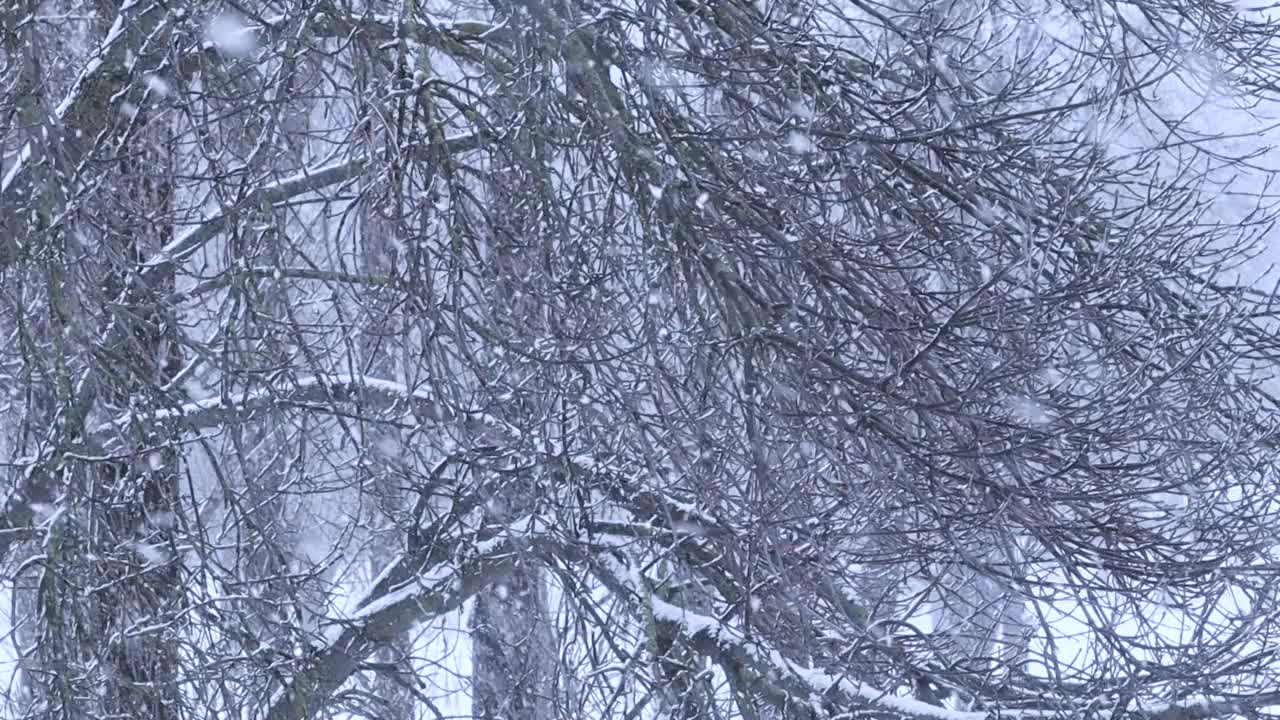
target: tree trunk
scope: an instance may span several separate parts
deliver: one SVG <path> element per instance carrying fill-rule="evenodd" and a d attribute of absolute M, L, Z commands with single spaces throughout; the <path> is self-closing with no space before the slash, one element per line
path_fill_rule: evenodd
<path fill-rule="evenodd" d="M 374 461 L 365 465 L 373 474 L 371 483 L 376 503 L 371 530 L 369 564 L 371 573 L 376 574 L 402 549 L 403 527 L 398 520 L 406 515 L 407 505 L 406 494 L 401 487 L 404 474 L 398 470 L 403 462 L 400 433 L 394 429 L 367 423 L 362 433 L 363 454 Z M 375 694 L 381 705 L 381 716 L 390 720 L 413 720 L 416 702 L 413 694 L 404 684 L 412 682 L 415 674 L 412 658 L 412 631 L 405 631 L 378 652 L 376 659 L 390 669 L 379 671 L 374 680 Z M 361 346 L 365 354 L 360 360 L 363 373 L 374 378 L 397 381 L 399 363 L 395 351 L 403 341 L 402 332 L 388 303 L 372 300 L 366 304 Z M 366 205 L 360 240 L 364 271 L 370 275 L 387 276 L 395 271 L 396 251 L 392 240 L 399 231 L 390 218 L 380 216 L 379 211 Z M 399 189 L 391 188 L 393 195 Z"/>
<path fill-rule="evenodd" d="M 548 614 L 545 581 L 540 563 L 531 554 L 520 558 L 510 576 L 503 582 L 477 594 L 469 620 L 473 647 L 473 715 L 484 720 L 550 720 L 554 711 L 554 646 Z M 537 324 L 540 311 L 522 286 L 537 270 L 529 259 L 540 245 L 539 186 L 545 167 L 537 160 L 533 138 L 538 120 L 539 75 L 533 72 L 519 78 L 504 78 L 493 105 L 502 123 L 512 129 L 512 141 L 506 152 L 490 156 L 494 166 L 489 221 L 487 264 L 480 275 L 490 298 L 489 314 L 507 327 L 518 328 Z M 484 523 L 501 526 L 536 508 L 539 498 L 532 473 L 496 481 L 484 514 Z M 521 395 L 503 403 L 503 410 L 518 425 L 543 414 L 539 399 Z M 537 59 L 543 51 L 533 31 L 520 42 L 518 53 Z M 515 14 L 522 27 L 532 27 L 523 11 L 506 2 L 495 2 L 499 16 Z"/>
<path fill-rule="evenodd" d="M 537 564 L 528 556 L 519 561 L 515 570 L 505 581 L 476 595 L 470 618 L 470 627 L 473 646 L 472 688 L 473 692 L 473 715 L 482 720 L 549 720 L 553 715 L 552 666 L 547 657 L 552 651 L 544 579 Z"/>
<path fill-rule="evenodd" d="M 123 543 L 137 555 L 133 562 L 111 562 L 102 567 L 103 574 L 121 584 L 91 600 L 106 641 L 108 666 L 115 674 L 107 684 L 107 713 L 158 720 L 179 717 L 177 639 L 173 624 L 159 620 L 178 611 L 182 596 L 178 553 L 173 532 L 178 506 L 179 457 L 165 439 L 140 428 L 129 431 L 133 460 L 102 463 L 97 476 L 107 505 L 102 531 L 107 542 Z M 105 299 L 118 304 L 118 311 L 109 313 L 104 334 L 108 343 L 100 357 L 100 401 L 114 416 L 127 416 L 132 408 L 151 403 L 180 369 L 181 355 L 174 340 L 173 318 L 166 315 L 164 299 L 173 292 L 172 268 L 155 283 L 141 283 L 137 268 L 171 239 L 172 168 L 170 131 L 165 120 L 138 117 L 139 127 L 121 160 L 119 178 L 121 194 L 129 198 L 101 241 L 114 267 L 104 283 Z"/>

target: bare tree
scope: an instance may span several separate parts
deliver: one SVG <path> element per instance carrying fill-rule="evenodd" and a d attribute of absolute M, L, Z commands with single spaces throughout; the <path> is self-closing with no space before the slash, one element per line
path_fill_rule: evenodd
<path fill-rule="evenodd" d="M 12 708 L 27 717 L 449 717 L 463 687 L 476 717 L 879 718 L 1183 720 L 1266 716 L 1277 702 L 1276 485 L 1275 298 L 1236 279 L 1271 227 L 1265 192 L 1253 211 L 1221 221 L 1227 171 L 1266 174 L 1169 99 L 1179 83 L 1204 69 L 1246 102 L 1269 102 L 1277 71 L 1267 16 L 1205 0 L 1179 4 L 724 1 L 522 2 L 487 6 L 270 1 L 179 6 L 138 0 L 97 9 L 17 1 L 0 19 L 0 257 L 6 346 L 0 360 L 12 457 L 0 525 L 0 556 L 20 586 L 26 701 Z M 439 636 L 421 658 L 417 631 L 469 607 L 466 647 Z M 1118 124 L 1131 148 L 1105 138 Z"/>

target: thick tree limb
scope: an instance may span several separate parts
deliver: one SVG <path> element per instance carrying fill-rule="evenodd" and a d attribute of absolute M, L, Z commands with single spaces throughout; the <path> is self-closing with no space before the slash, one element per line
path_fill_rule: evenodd
<path fill-rule="evenodd" d="M 250 208 L 268 206 L 354 178 L 365 169 L 370 159 L 364 155 L 338 161 L 317 168 L 305 169 L 299 173 L 259 187 L 247 193 L 237 202 L 216 215 L 203 220 L 181 234 L 143 265 L 142 272 L 144 277 L 181 262 L 190 257 L 221 231 L 238 213 Z"/>
<path fill-rule="evenodd" d="M 513 569 L 520 548 L 542 538 L 549 526 L 532 515 L 506 527 L 488 539 L 477 533 L 464 533 L 449 539 L 435 542 L 426 559 L 407 555 L 390 564 L 358 604 L 356 616 L 342 621 L 339 632 L 313 657 L 307 667 L 290 678 L 288 686 L 275 693 L 262 716 L 262 720 L 302 720 L 323 708 L 332 694 L 360 669 L 360 663 L 378 648 L 415 624 L 457 609 L 470 597 Z M 385 582 L 390 576 L 407 578 L 397 583 Z"/>

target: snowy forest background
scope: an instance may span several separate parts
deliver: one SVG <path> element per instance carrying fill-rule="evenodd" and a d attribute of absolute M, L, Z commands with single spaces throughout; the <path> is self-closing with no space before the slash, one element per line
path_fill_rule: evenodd
<path fill-rule="evenodd" d="M 1203 0 L 292 0 L 3 0 L 0 11 L 0 714 L 3 718 L 514 720 L 1039 720 L 1262 720 L 1280 711 L 1280 356 L 1275 124 L 1280 114 L 1280 17 L 1269 7 Z"/>

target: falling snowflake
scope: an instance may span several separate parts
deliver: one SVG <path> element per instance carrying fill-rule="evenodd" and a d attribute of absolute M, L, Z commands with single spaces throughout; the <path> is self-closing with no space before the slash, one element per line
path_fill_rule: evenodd
<path fill-rule="evenodd" d="M 685 520 L 674 520 L 671 525 L 673 531 L 682 535 L 698 537 L 705 536 L 707 532 L 705 527 L 698 523 Z"/>
<path fill-rule="evenodd" d="M 217 48 L 220 53 L 231 57 L 246 58 L 252 54 L 257 47 L 257 42 L 253 29 L 246 26 L 241 19 L 233 15 L 224 13 L 213 18 L 206 28 L 206 39 Z"/>
<path fill-rule="evenodd" d="M 1052 410 L 1042 402 L 1033 398 L 1025 397 L 1020 397 L 1009 400 L 1009 410 L 1012 418 L 1021 423 L 1027 425 L 1039 426 L 1052 424 L 1055 420 Z"/>
<path fill-rule="evenodd" d="M 152 73 L 145 76 L 146 85 L 149 91 L 159 96 L 166 97 L 172 94 L 172 86 L 163 78 L 158 75 Z"/>
<path fill-rule="evenodd" d="M 133 549 L 148 567 L 153 567 L 163 565 L 167 563 L 169 558 L 168 553 L 162 548 L 156 545 L 138 542 L 133 544 Z"/>
<path fill-rule="evenodd" d="M 815 116 L 813 108 L 802 100 L 797 99 L 790 104 L 790 111 L 797 117 L 806 120 L 812 120 Z"/>
<path fill-rule="evenodd" d="M 148 466 L 153 471 L 160 471 L 164 469 L 167 464 L 164 456 L 161 452 L 155 451 L 147 455 Z"/>
<path fill-rule="evenodd" d="M 377 440 L 375 444 L 375 452 L 382 458 L 386 460 L 391 460 L 400 459 L 403 454 L 403 449 L 398 439 L 393 436 L 387 436 Z"/>
<path fill-rule="evenodd" d="M 798 154 L 806 154 L 812 152 L 814 148 L 811 138 L 806 134 L 796 131 L 794 131 L 789 134 L 788 142 L 792 151 Z"/>
<path fill-rule="evenodd" d="M 151 525 L 158 528 L 167 529 L 171 529 L 175 527 L 176 523 L 176 517 L 174 513 L 169 511 L 156 511 L 158 512 L 149 513 L 147 517 Z"/>

